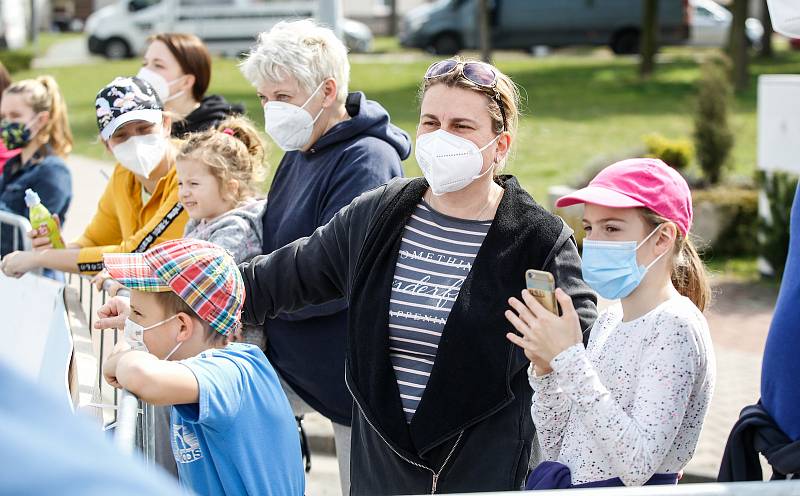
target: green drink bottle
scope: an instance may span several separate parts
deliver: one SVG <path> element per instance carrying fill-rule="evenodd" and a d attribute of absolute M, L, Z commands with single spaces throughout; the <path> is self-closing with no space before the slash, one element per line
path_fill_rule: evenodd
<path fill-rule="evenodd" d="M 29 215 L 31 224 L 34 230 L 39 228 L 43 224 L 47 226 L 49 231 L 49 238 L 53 247 L 59 249 L 63 249 L 64 245 L 60 235 L 58 226 L 52 215 L 42 203 L 38 194 L 31 189 L 26 189 L 25 194 L 25 200 L 26 204 L 29 209 Z"/>

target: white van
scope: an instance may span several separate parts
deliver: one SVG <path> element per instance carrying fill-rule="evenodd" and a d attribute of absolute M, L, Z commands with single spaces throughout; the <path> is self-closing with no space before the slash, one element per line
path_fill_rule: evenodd
<path fill-rule="evenodd" d="M 149 35 L 162 32 L 179 32 L 195 34 L 205 42 L 212 53 L 234 56 L 247 51 L 254 44 L 258 34 L 269 29 L 280 20 L 316 17 L 318 9 L 318 0 L 302 0 L 288 1 L 274 0 L 120 0 L 97 11 L 86 20 L 85 31 L 89 36 L 89 52 L 115 59 L 137 56 L 143 52 Z M 351 51 L 370 51 L 372 42 L 372 32 L 364 25 L 355 21 L 345 20 L 342 25 L 345 43 Z"/>

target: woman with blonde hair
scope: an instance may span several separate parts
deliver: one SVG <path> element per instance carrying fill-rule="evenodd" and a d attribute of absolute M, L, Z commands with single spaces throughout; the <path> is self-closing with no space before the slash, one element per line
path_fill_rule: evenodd
<path fill-rule="evenodd" d="M 348 300 L 348 343 L 344 379 L 354 399 L 351 456 L 351 495 L 445 493 L 520 489 L 526 476 L 534 427 L 529 411 L 532 393 L 527 380 L 528 359 L 504 336 L 509 326 L 503 315 L 509 297 L 523 289 L 527 269 L 547 270 L 574 300 L 582 329 L 589 328 L 596 315 L 595 296 L 580 278 L 580 258 L 569 226 L 537 204 L 512 176 L 502 174 L 517 130 L 518 94 L 514 83 L 491 64 L 450 58 L 430 66 L 422 83 L 420 120 L 417 129 L 416 156 L 425 178 L 397 179 L 358 197 L 313 234 L 241 267 L 248 296 L 243 314 L 244 322 L 263 322 L 265 318 L 343 297 Z"/>
<path fill-rule="evenodd" d="M 49 76 L 41 76 L 35 79 L 22 80 L 11 85 L 4 91 L 0 103 L 0 136 L 8 150 L 19 150 L 18 154 L 8 160 L 0 177 L 0 209 L 28 218 L 28 208 L 25 201 L 25 192 L 29 188 L 38 194 L 44 206 L 63 221 L 69 206 L 72 194 L 71 175 L 64 161 L 72 149 L 72 136 L 67 117 L 67 108 L 55 80 Z M 13 244 L 13 234 L 11 228 L 3 228 L 1 252 L 3 256 L 11 251 Z"/>

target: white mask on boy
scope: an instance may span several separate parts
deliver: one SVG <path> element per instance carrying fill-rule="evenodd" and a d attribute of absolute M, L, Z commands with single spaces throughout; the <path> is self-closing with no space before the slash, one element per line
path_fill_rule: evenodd
<path fill-rule="evenodd" d="M 127 318 L 125 322 L 124 331 L 123 335 L 126 342 L 130 345 L 133 350 L 142 351 L 150 353 L 143 339 L 144 332 L 155 328 L 177 317 L 176 315 L 145 328 L 141 325 Z M 183 344 L 180 341 L 162 360 L 168 360 L 178 349 Z"/>

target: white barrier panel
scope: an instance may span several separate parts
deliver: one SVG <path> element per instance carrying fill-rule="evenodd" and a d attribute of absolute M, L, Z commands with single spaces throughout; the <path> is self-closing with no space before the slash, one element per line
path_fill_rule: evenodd
<path fill-rule="evenodd" d="M 63 297 L 64 285 L 53 280 L 29 273 L 18 280 L 0 274 L 0 359 L 47 389 L 53 391 L 71 405 L 68 384 L 68 369 L 73 345 Z"/>
<path fill-rule="evenodd" d="M 785 481 L 687 484 L 632 487 L 593 488 L 561 490 L 531 491 L 526 493 L 531 494 L 542 495 L 585 496 L 800 496 L 800 480 Z M 483 493 L 455 494 L 450 496 L 519 496 L 521 492 L 499 492 L 491 493 L 485 492 Z"/>

